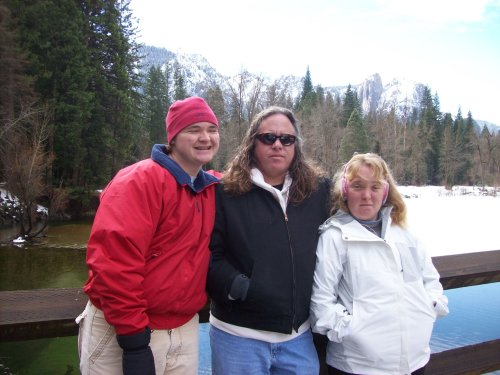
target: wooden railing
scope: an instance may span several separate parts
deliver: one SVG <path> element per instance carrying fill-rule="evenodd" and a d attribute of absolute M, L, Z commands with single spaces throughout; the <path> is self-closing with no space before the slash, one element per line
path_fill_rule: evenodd
<path fill-rule="evenodd" d="M 440 279 L 444 289 L 450 289 L 496 282 L 500 282 L 500 250 L 434 257 L 433 262 L 440 274 Z M 467 374 L 474 375 L 500 370 L 500 337 L 498 339 L 432 354 L 426 374 Z"/>
<path fill-rule="evenodd" d="M 67 288 L 11 291 L 0 292 L 0 341 L 15 341 L 77 335 L 78 328 L 74 320 L 83 310 L 87 301 L 87 297 L 81 289 Z M 441 282 L 446 289 L 500 282 L 500 250 L 434 257 L 433 261 L 441 276 Z M 482 374 L 500 369 L 500 339 L 489 341 L 432 354 L 425 374 L 429 375 Z M 324 340 L 318 340 L 317 345 L 322 365 L 322 373 L 324 373 Z M 208 305 L 200 313 L 200 322 L 208 322 Z"/>

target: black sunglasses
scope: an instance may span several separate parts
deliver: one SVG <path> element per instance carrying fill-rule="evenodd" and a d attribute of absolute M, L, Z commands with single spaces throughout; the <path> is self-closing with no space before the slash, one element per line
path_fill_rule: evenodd
<path fill-rule="evenodd" d="M 267 145 L 272 145 L 276 142 L 277 138 L 283 146 L 290 146 L 294 144 L 297 138 L 296 136 L 288 134 L 283 134 L 279 136 L 275 134 L 271 133 L 262 133 L 256 135 L 256 138 L 263 143 Z"/>

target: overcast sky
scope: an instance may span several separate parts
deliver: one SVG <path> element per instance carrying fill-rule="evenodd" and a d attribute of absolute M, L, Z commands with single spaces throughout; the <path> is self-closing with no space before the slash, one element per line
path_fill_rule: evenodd
<path fill-rule="evenodd" d="M 470 109 L 474 118 L 489 121 L 500 125 L 500 0 L 360 0 L 356 1 L 334 0 L 193 0 L 185 1 L 131 0 L 131 9 L 140 24 L 138 41 L 177 52 L 200 54 L 218 71 L 225 75 L 233 75 L 244 70 L 274 79 L 284 75 L 304 76 L 309 65 L 313 84 L 325 87 L 360 83 L 375 72 L 380 74 L 384 85 L 394 78 L 408 79 L 426 84 L 439 95 L 442 111 L 450 112 L 455 116 L 460 105 L 464 118 Z"/>

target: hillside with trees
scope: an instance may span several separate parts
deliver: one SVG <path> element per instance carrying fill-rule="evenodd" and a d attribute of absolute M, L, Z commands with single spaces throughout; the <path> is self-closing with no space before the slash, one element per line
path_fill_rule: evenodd
<path fill-rule="evenodd" d="M 205 75 L 197 78 L 195 87 L 187 84 L 193 81 L 194 71 L 174 57 L 169 64 L 159 63 L 144 67 L 128 1 L 48 0 L 38 1 L 0 0 L 0 182 L 21 200 L 23 223 L 35 217 L 35 203 L 44 203 L 53 217 L 76 216 L 95 210 L 95 190 L 102 188 L 120 168 L 149 156 L 152 143 L 165 143 L 164 122 L 169 105 L 175 100 L 196 94 L 204 97 L 215 111 L 221 125 L 221 147 L 218 155 L 208 168 L 222 170 L 235 151 L 255 114 L 271 104 L 293 108 L 300 124 L 307 154 L 330 174 L 355 152 L 377 152 L 388 161 L 400 185 L 483 185 L 498 186 L 500 182 L 500 135 L 483 128 L 479 133 L 472 113 L 441 113 L 438 95 L 433 95 L 430 87 L 424 87 L 421 103 L 402 115 L 395 110 L 363 112 L 356 91 L 349 88 L 340 98 L 314 82 L 307 67 L 298 93 L 292 76 L 270 81 L 245 70 L 233 77 L 214 77 L 205 66 Z"/>

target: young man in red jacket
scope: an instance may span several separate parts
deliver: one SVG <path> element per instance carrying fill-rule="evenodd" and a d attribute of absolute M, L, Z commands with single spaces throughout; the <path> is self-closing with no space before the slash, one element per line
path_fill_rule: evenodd
<path fill-rule="evenodd" d="M 219 131 L 217 118 L 204 100 L 198 97 L 191 97 L 171 105 L 166 118 L 167 145 L 154 145 L 150 158 L 120 170 L 102 193 L 87 247 L 87 261 L 89 276 L 84 288 L 90 300 L 85 310 L 77 319 L 80 325 L 79 340 L 80 368 L 82 374 L 123 374 L 127 375 L 182 374 L 198 374 L 198 312 L 206 303 L 205 285 L 209 259 L 209 240 L 214 221 L 214 188 L 219 179 L 201 170 L 202 166 L 212 160 L 219 148 Z"/>

